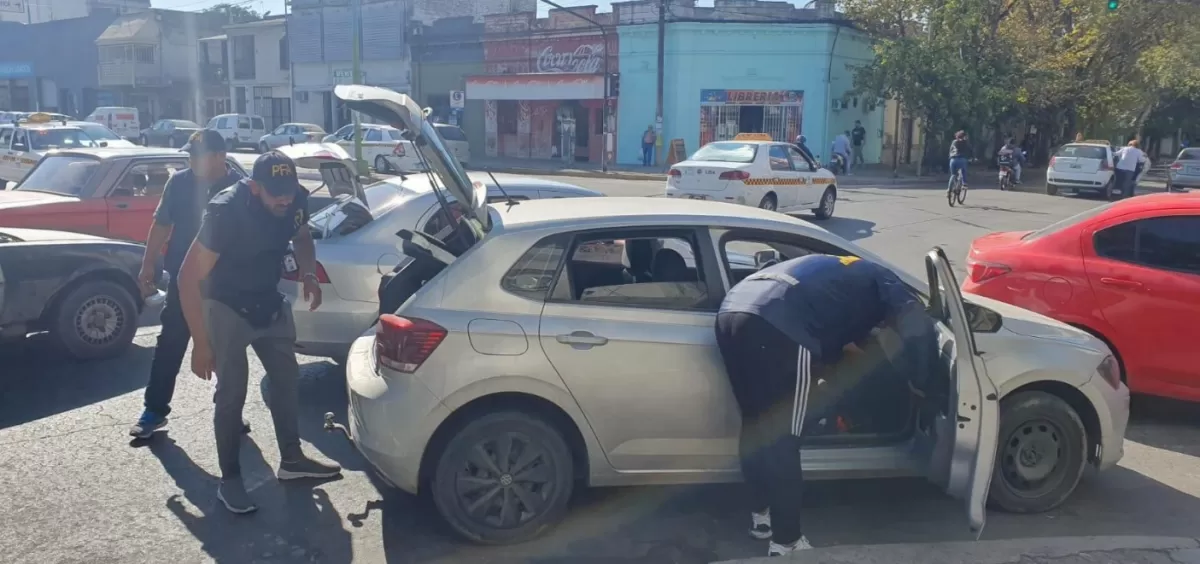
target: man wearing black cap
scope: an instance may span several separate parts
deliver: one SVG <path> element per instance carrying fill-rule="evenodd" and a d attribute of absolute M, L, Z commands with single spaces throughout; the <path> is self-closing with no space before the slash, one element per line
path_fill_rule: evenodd
<path fill-rule="evenodd" d="M 247 346 L 253 348 L 270 378 L 266 400 L 272 416 L 281 456 L 278 479 L 334 477 L 341 473 L 338 466 L 308 458 L 301 449 L 298 427 L 298 366 L 294 351 L 296 333 L 290 306 L 278 289 L 283 258 L 291 242 L 308 304 L 313 311 L 321 304 L 321 289 L 317 281 L 314 243 L 308 228 L 307 193 L 298 180 L 293 160 L 276 150 L 257 157 L 250 177 L 219 193 L 209 203 L 198 234 L 181 267 L 179 285 L 183 310 L 193 338 L 192 371 L 205 381 L 216 375 L 214 423 L 221 479 L 217 497 L 232 513 L 252 513 L 257 507 L 244 488 L 239 461 L 241 417 L 248 386 Z"/>
<path fill-rule="evenodd" d="M 143 291 L 147 295 L 155 290 L 159 258 L 163 256 L 165 267 L 169 275 L 167 298 L 161 314 L 161 329 L 151 366 L 150 377 L 144 395 L 144 412 L 130 430 L 130 435 L 143 439 L 149 438 L 155 431 L 166 425 L 176 380 L 191 336 L 180 306 L 177 278 L 186 254 L 197 234 L 203 212 L 209 200 L 220 191 L 238 182 L 242 177 L 227 167 L 225 141 L 217 131 L 205 129 L 193 134 L 183 149 L 189 156 L 189 168 L 174 174 L 167 182 L 147 238 L 139 279 Z"/>

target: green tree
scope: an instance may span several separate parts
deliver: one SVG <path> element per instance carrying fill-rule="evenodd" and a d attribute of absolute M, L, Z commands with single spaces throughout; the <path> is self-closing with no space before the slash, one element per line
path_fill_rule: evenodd
<path fill-rule="evenodd" d="M 254 10 L 243 6 L 226 3 L 220 3 L 212 6 L 202 11 L 202 13 L 217 14 L 223 14 L 228 23 L 239 23 L 261 19 L 261 16 Z"/>

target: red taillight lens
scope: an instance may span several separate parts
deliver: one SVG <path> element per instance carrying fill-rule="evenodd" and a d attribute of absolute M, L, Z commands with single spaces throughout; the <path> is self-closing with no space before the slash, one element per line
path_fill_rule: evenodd
<path fill-rule="evenodd" d="M 433 322 L 414 318 L 406 318 L 390 314 L 385 314 L 380 316 L 377 328 L 374 351 L 377 364 L 401 373 L 413 373 L 423 364 L 447 336 L 447 330 Z"/>
<path fill-rule="evenodd" d="M 402 157 L 406 155 L 406 151 L 404 147 L 403 143 L 397 143 L 393 151 L 393 155 Z"/>
<path fill-rule="evenodd" d="M 748 172 L 740 170 L 735 171 L 728 171 L 720 174 L 718 179 L 725 180 L 735 180 L 742 181 L 746 180 L 750 178 L 750 174 Z"/>
<path fill-rule="evenodd" d="M 668 171 L 668 176 L 675 177 L 680 177 L 682 174 L 680 170 L 678 169 L 673 168 Z"/>
<path fill-rule="evenodd" d="M 1176 170 L 1177 171 L 1182 169 L 1183 165 L 1179 162 L 1175 162 L 1170 165 L 1170 169 L 1172 170 Z"/>
<path fill-rule="evenodd" d="M 1051 157 L 1049 161 L 1049 165 L 1050 167 L 1054 167 L 1056 162 L 1057 157 Z"/>
<path fill-rule="evenodd" d="M 319 284 L 327 284 L 331 282 L 322 264 L 318 261 L 316 264 L 316 269 L 315 273 Z M 285 269 L 282 275 L 283 280 L 300 281 L 300 274 L 298 270 L 294 272 L 287 272 Z"/>
<path fill-rule="evenodd" d="M 981 283 L 993 279 L 1011 272 L 1011 268 L 1005 265 L 979 261 L 968 259 L 969 278 L 976 283 Z"/>

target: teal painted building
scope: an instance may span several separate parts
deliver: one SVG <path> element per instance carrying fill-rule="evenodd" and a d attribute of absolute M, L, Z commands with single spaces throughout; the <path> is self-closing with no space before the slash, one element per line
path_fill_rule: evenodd
<path fill-rule="evenodd" d="M 661 139 L 662 162 L 672 139 L 683 139 L 688 155 L 708 141 L 731 138 L 739 132 L 767 132 L 777 139 L 793 139 L 798 131 L 804 133 L 813 152 L 825 160 L 835 134 L 852 128 L 858 119 L 866 130 L 863 153 L 865 163 L 880 163 L 884 107 L 872 108 L 850 95 L 854 81 L 853 67 L 867 64 L 874 58 L 867 38 L 846 23 L 818 21 L 801 23 L 726 21 L 680 21 L 667 23 L 665 39 L 664 106 Z M 641 140 L 646 129 L 656 122 L 657 25 L 651 24 L 618 26 L 620 82 L 618 109 L 617 163 L 641 164 Z"/>

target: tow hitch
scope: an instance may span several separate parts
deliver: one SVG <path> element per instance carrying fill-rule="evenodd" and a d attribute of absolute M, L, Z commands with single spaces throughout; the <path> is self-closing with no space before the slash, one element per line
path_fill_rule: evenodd
<path fill-rule="evenodd" d="M 347 428 L 342 424 L 335 422 L 335 415 L 331 412 L 326 412 L 324 416 L 324 422 L 323 427 L 326 432 L 339 432 L 350 441 L 350 434 Z"/>

